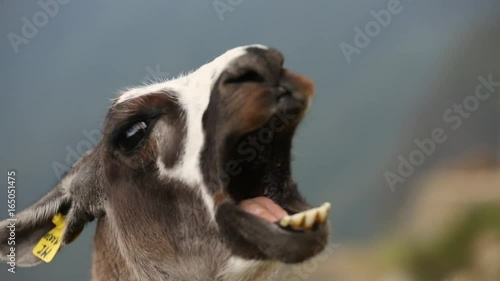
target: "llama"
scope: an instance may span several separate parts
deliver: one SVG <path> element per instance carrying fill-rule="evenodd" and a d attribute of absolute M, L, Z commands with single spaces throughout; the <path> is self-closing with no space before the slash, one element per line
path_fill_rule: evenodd
<path fill-rule="evenodd" d="M 251 45 L 232 49 L 191 73 L 176 79 L 127 90 L 115 99 L 107 114 L 100 142 L 77 161 L 52 191 L 16 216 L 16 250 L 17 266 L 35 266 L 72 242 L 90 221 L 97 220 L 93 251 L 92 281 L 189 280 L 267 280 L 280 264 L 302 262 L 324 250 L 329 234 L 327 217 L 329 203 L 313 209 L 305 202 L 292 178 L 290 166 L 292 139 L 297 126 L 309 108 L 314 93 L 312 81 L 283 68 L 284 59 L 280 51 L 260 45 Z M 8 220 L 0 221 L 0 260 L 6 260 L 12 245 L 8 244 Z"/>

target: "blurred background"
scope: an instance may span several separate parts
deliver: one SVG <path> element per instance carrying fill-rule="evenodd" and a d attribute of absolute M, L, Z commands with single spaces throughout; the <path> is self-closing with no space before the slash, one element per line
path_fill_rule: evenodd
<path fill-rule="evenodd" d="M 0 5 L 0 82 L 2 86 L 0 106 L 0 171 L 4 172 L 0 199 L 0 220 L 7 217 L 7 171 L 16 170 L 17 211 L 28 207 L 53 187 L 64 170 L 95 141 L 90 135 L 100 128 L 111 99 L 123 88 L 159 78 L 170 78 L 199 66 L 235 46 L 258 43 L 278 48 L 286 57 L 286 66 L 313 79 L 316 86 L 316 99 L 296 138 L 294 149 L 294 175 L 303 193 L 314 206 L 325 201 L 332 202 L 331 219 L 333 227 L 330 247 L 322 255 L 296 267 L 286 269 L 275 276 L 277 280 L 405 281 L 500 281 L 500 2 L 496 0 L 466 1 L 359 0 L 274 2 L 241 0 L 191 1 L 77 1 L 73 0 L 3 1 Z M 9 273 L 5 264 L 0 265 L 0 280 L 32 281 L 89 280 L 94 223 L 88 226 L 77 241 L 64 249 L 52 263 L 30 268 L 17 268 L 16 274 Z"/>

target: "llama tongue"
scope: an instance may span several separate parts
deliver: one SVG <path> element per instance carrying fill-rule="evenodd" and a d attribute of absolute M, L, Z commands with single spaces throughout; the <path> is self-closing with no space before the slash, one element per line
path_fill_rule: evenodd
<path fill-rule="evenodd" d="M 244 200 L 239 203 L 240 208 L 246 212 L 252 214 L 265 220 L 271 222 L 275 222 L 280 221 L 283 217 L 287 215 L 287 212 L 282 208 L 270 199 L 266 197 L 262 196 Z"/>

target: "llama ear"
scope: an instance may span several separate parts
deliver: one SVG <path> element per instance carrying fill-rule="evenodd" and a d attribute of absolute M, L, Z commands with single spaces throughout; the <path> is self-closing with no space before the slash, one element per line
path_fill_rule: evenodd
<path fill-rule="evenodd" d="M 99 190 L 100 185 L 97 181 L 95 160 L 92 153 L 87 153 L 78 161 L 56 187 L 38 201 L 15 216 L 0 222 L 0 261 L 6 261 L 15 260 L 17 266 L 33 266 L 38 264 L 42 261 L 43 255 L 54 255 L 60 247 L 73 241 L 83 229 L 86 223 L 98 216 L 101 210 L 100 205 L 101 199 L 94 196 L 101 194 Z M 64 224 L 59 225 L 58 235 L 53 236 L 49 241 L 51 245 L 45 245 L 45 251 L 41 251 L 42 257 L 37 257 L 33 252 L 35 246 L 43 246 L 42 239 L 48 238 L 56 226 L 52 220 L 57 216 L 64 216 L 65 220 Z M 89 196 L 90 193 L 95 197 Z"/>

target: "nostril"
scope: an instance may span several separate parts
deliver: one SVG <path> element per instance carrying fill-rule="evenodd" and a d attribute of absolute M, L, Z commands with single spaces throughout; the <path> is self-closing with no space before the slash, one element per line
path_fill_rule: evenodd
<path fill-rule="evenodd" d="M 280 97 L 286 95 L 291 95 L 291 91 L 286 87 L 281 85 L 277 87 L 278 93 Z"/>
<path fill-rule="evenodd" d="M 292 94 L 292 92 L 288 87 L 281 85 L 277 87 L 278 91 L 278 99 L 286 96 L 291 96 Z"/>
<path fill-rule="evenodd" d="M 245 71 L 241 74 L 227 80 L 226 79 L 226 83 L 238 83 L 255 82 L 257 83 L 265 81 L 264 77 L 260 75 L 260 74 L 253 70 L 249 70 Z"/>

